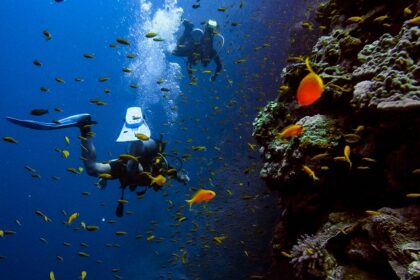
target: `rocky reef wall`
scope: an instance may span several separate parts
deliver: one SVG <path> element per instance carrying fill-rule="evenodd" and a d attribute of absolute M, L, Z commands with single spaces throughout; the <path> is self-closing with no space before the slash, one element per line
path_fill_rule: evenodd
<path fill-rule="evenodd" d="M 284 209 L 272 241 L 273 259 L 273 270 L 270 275 L 273 279 L 279 276 L 286 263 L 298 279 L 420 279 L 420 81 L 420 54 L 419 1 L 338 0 L 329 0 L 318 5 L 313 24 L 322 34 L 308 54 L 312 68 L 323 80 L 325 90 L 320 99 L 310 106 L 299 106 L 294 98 L 300 82 L 308 72 L 303 57 L 294 55 L 283 70 L 278 99 L 266 105 L 254 121 L 254 136 L 259 143 L 264 165 L 260 173 L 270 188 L 278 193 L 281 205 Z M 278 136 L 283 128 L 292 124 L 303 126 L 303 133 L 287 139 Z"/>

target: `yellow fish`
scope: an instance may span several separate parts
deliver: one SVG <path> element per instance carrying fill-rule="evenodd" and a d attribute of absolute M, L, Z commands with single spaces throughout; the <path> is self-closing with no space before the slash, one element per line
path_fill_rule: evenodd
<path fill-rule="evenodd" d="M 305 165 L 303 167 L 303 171 L 311 177 L 314 181 L 318 181 L 319 179 L 315 174 L 315 172 L 309 167 Z"/>
<path fill-rule="evenodd" d="M 289 253 L 284 251 L 281 251 L 281 255 L 285 256 L 284 257 L 290 258 L 294 257 Z"/>
<path fill-rule="evenodd" d="M 240 64 L 245 62 L 248 60 L 245 58 L 241 59 L 239 59 L 234 61 L 234 64 Z"/>
<path fill-rule="evenodd" d="M 257 146 L 257 144 L 247 143 L 249 149 L 251 150 L 255 150 Z"/>
<path fill-rule="evenodd" d="M 72 222 L 78 218 L 79 214 L 78 212 L 74 212 L 74 213 L 70 215 L 67 221 L 67 223 L 69 226 Z"/>
<path fill-rule="evenodd" d="M 10 136 L 5 136 L 4 138 L 3 136 L 3 140 L 10 143 L 17 144 L 18 142 L 17 140 Z"/>
<path fill-rule="evenodd" d="M 146 173 L 152 181 L 151 181 L 150 185 L 156 184 L 157 185 L 161 187 L 166 183 L 166 179 L 163 175 L 159 174 L 158 176 L 154 177 L 149 173 Z"/>
<path fill-rule="evenodd" d="M 413 25 L 418 25 L 416 26 L 420 25 L 420 16 L 418 16 L 416 17 L 411 19 L 407 21 L 408 24 Z"/>
<path fill-rule="evenodd" d="M 307 28 L 309 30 L 313 30 L 313 27 L 312 23 L 308 22 L 303 22 L 302 25 L 302 27 Z"/>
<path fill-rule="evenodd" d="M 379 23 L 383 21 L 388 18 L 390 17 L 387 15 L 382 15 L 384 16 L 380 16 L 374 19 L 373 22 L 375 22 Z"/>
<path fill-rule="evenodd" d="M 82 251 L 78 252 L 78 255 L 82 257 L 89 257 L 90 255 L 88 253 L 84 252 L 80 252 Z"/>
<path fill-rule="evenodd" d="M 201 151 L 206 150 L 206 147 L 204 146 L 193 146 L 190 148 L 194 151 Z"/>
<path fill-rule="evenodd" d="M 356 23 L 360 22 L 364 20 L 364 18 L 359 16 L 354 16 L 349 18 L 346 20 L 346 21 L 350 23 Z"/>
<path fill-rule="evenodd" d="M 61 154 L 63 158 L 68 158 L 70 154 L 69 151 L 65 150 L 63 150 L 62 149 Z"/>
<path fill-rule="evenodd" d="M 348 143 L 353 144 L 351 143 L 356 143 L 362 138 L 357 134 L 344 134 L 343 136 L 345 141 Z"/>
<path fill-rule="evenodd" d="M 364 212 L 370 216 L 376 216 L 382 214 L 381 212 L 373 210 L 367 210 Z"/>
<path fill-rule="evenodd" d="M 113 178 L 111 174 L 107 173 L 102 173 L 98 175 L 99 178 L 104 179 L 111 179 Z"/>
<path fill-rule="evenodd" d="M 95 231 L 99 229 L 99 227 L 97 226 L 91 225 L 87 225 L 86 228 L 87 231 Z"/>
<path fill-rule="evenodd" d="M 36 212 L 35 210 L 36 215 L 37 215 L 44 219 L 45 222 L 52 222 L 52 220 L 46 216 L 46 215 L 41 212 L 42 211 L 37 210 Z"/>
<path fill-rule="evenodd" d="M 344 156 L 345 160 L 349 163 L 349 167 L 351 170 L 352 164 L 352 163 L 349 157 L 350 155 L 350 146 L 348 145 L 346 145 L 344 149 Z"/>
<path fill-rule="evenodd" d="M 137 133 L 136 135 L 135 133 L 135 137 L 140 140 L 145 141 L 149 140 L 150 138 L 146 135 L 141 133 Z"/>
<path fill-rule="evenodd" d="M 2 237 L 3 239 L 4 235 L 4 231 L 2 230 L 0 230 L 0 237 Z"/>
<path fill-rule="evenodd" d="M 81 274 L 81 280 L 85 280 L 85 279 L 87 275 L 86 271 L 82 271 Z"/>
<path fill-rule="evenodd" d="M 55 280 L 55 276 L 53 271 L 51 271 L 49 275 L 49 279 L 51 280 Z"/>
<path fill-rule="evenodd" d="M 56 77 L 55 80 L 59 83 L 65 83 L 65 80 L 60 77 Z"/>
<path fill-rule="evenodd" d="M 215 236 L 213 239 L 214 241 L 220 244 L 228 237 L 224 236 Z"/>
<path fill-rule="evenodd" d="M 329 155 L 328 153 L 321 153 L 319 154 L 318 154 L 314 156 L 309 160 L 314 161 L 316 161 L 324 159 L 330 156 Z"/>
<path fill-rule="evenodd" d="M 117 38 L 116 41 L 121 44 L 126 45 L 130 45 L 129 41 L 123 38 Z"/>
<path fill-rule="evenodd" d="M 157 34 L 156 32 L 149 32 L 145 34 L 145 37 L 148 38 L 152 38 L 158 35 Z"/>
<path fill-rule="evenodd" d="M 213 199 L 216 195 L 217 194 L 213 191 L 211 190 L 201 189 L 197 191 L 190 200 L 186 200 L 190 207 L 190 210 L 193 204 L 197 204 L 203 202 L 207 202 Z"/>
<path fill-rule="evenodd" d="M 406 17 L 412 14 L 412 10 L 408 7 L 406 7 L 403 12 L 404 12 L 404 16 Z"/>
<path fill-rule="evenodd" d="M 132 160 L 137 162 L 138 161 L 137 157 L 134 156 L 129 154 L 121 154 L 120 156 L 119 154 L 119 159 L 125 161 Z"/>

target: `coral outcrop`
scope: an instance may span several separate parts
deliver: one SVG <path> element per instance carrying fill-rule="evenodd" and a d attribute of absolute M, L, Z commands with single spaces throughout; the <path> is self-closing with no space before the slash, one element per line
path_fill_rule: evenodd
<path fill-rule="evenodd" d="M 412 26 L 404 25 L 399 34 L 395 37 L 387 33 L 383 35 L 377 40 L 372 43 L 365 46 L 358 54 L 358 62 L 364 63 L 353 71 L 352 76 L 355 81 L 360 81 L 355 86 L 351 103 L 357 110 L 361 110 L 365 108 L 370 108 L 378 110 L 404 110 L 411 109 L 415 110 L 420 108 L 420 68 L 418 62 L 418 58 L 420 54 L 420 29 L 416 26 Z"/>
<path fill-rule="evenodd" d="M 295 100 L 295 94 L 300 82 L 307 73 L 303 59 L 287 64 L 282 73 L 283 82 L 278 99 L 269 103 L 258 115 L 254 122 L 254 136 L 261 145 L 260 151 L 265 162 L 260 173 L 271 189 L 277 191 L 284 211 L 274 234 L 272 245 L 275 266 L 288 261 L 298 279 L 420 279 L 420 206 L 412 205 L 420 202 L 416 195 L 420 193 L 420 66 L 420 27 L 415 24 L 410 24 L 409 20 L 419 14 L 420 3 L 414 1 L 330 0 L 318 5 L 317 18 L 319 26 L 324 33 L 308 53 L 313 70 L 323 79 L 325 90 L 322 97 L 311 106 L 299 107 Z M 291 124 L 298 124 L 304 127 L 303 133 L 283 140 L 279 135 L 283 128 Z"/>

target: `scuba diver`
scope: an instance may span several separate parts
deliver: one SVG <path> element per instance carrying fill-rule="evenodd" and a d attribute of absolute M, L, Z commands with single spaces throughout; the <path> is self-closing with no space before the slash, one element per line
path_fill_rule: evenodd
<path fill-rule="evenodd" d="M 52 130 L 70 127 L 79 127 L 81 134 L 79 137 L 81 140 L 81 156 L 86 170 L 89 175 L 99 178 L 98 187 L 102 189 L 106 188 L 106 180 L 119 179 L 122 192 L 115 214 L 119 217 L 123 216 L 124 206 L 124 192 L 127 187 L 132 191 L 136 191 L 137 187 L 145 187 L 142 191 L 136 192 L 138 196 L 143 195 L 150 186 L 156 191 L 162 188 L 166 181 L 166 177 L 175 179 L 185 184 L 190 180 L 186 171 L 182 169 L 182 165 L 177 169 L 170 166 L 166 158 L 168 155 L 163 155 L 165 144 L 162 139 L 158 140 L 150 138 L 151 132 L 143 116 L 141 108 L 137 107 L 130 107 L 127 110 L 123 127 L 119 136 L 116 142 L 130 142 L 128 154 L 120 155 L 119 159 L 114 159 L 107 162 L 97 162 L 95 148 L 92 141 L 92 133 L 91 128 L 93 124 L 97 124 L 97 122 L 93 121 L 90 114 L 80 114 L 68 117 L 51 123 L 47 123 L 29 120 L 21 120 L 9 117 L 5 119 L 15 124 L 32 129 L 43 130 Z"/>
<path fill-rule="evenodd" d="M 200 62 L 205 68 L 213 59 L 216 64 L 216 68 L 215 73 L 211 76 L 210 80 L 215 81 L 218 75 L 219 75 L 223 68 L 221 59 L 217 51 L 223 47 L 224 41 L 223 36 L 219 34 L 217 21 L 209 20 L 205 23 L 204 31 L 198 28 L 193 29 L 193 25 L 189 20 L 184 20 L 183 23 L 184 27 L 184 31 L 180 38 L 178 39 L 176 47 L 171 54 L 181 57 L 187 57 L 187 69 L 190 80 L 194 80 L 192 67 Z"/>

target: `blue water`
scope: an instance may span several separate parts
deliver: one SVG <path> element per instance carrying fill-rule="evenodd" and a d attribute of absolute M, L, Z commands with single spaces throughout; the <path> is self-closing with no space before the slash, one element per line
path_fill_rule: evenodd
<path fill-rule="evenodd" d="M 191 8 L 193 1 L 143 1 L 67 0 L 61 3 L 45 0 L 22 1 L 4 0 L 1 4 L 0 86 L 1 136 L 13 136 L 19 144 L 0 143 L 2 162 L 0 176 L 0 229 L 17 231 L 0 239 L 0 279 L 48 279 L 51 270 L 57 279 L 77 279 L 83 269 L 87 272 L 87 279 L 115 279 L 116 275 L 125 279 L 246 279 L 251 275 L 264 275 L 270 265 L 270 240 L 275 220 L 279 215 L 275 195 L 270 195 L 258 177 L 260 164 L 258 151 L 248 149 L 248 143 L 252 143 L 252 122 L 259 108 L 275 97 L 282 66 L 288 51 L 288 32 L 300 10 L 301 1 L 245 1 L 242 9 L 239 1 L 202 1 L 199 9 Z M 110 181 L 104 191 L 95 186 L 97 179 L 86 174 L 74 175 L 65 168 L 82 166 L 77 129 L 66 129 L 49 132 L 25 129 L 6 122 L 5 116 L 44 121 L 56 120 L 76 113 L 90 113 L 99 124 L 93 128 L 98 161 L 110 160 L 127 151 L 127 144 L 115 142 L 121 128 L 126 108 L 132 106 L 142 106 L 154 138 L 161 132 L 168 143 L 166 151 L 193 155 L 183 164 L 192 179 L 187 186 L 171 181 L 159 192 L 148 191 L 140 201 L 133 193 L 126 192 L 126 211 L 134 211 L 121 218 L 115 217 L 115 207 L 120 194 L 118 181 Z M 171 55 L 169 50 L 182 30 L 180 18 L 188 18 L 197 26 L 208 18 L 217 20 L 226 43 L 220 54 L 224 64 L 224 71 L 215 83 L 210 83 L 208 74 L 198 73 L 198 86 L 189 86 L 184 60 Z M 218 194 L 208 205 L 198 205 L 189 211 L 184 200 L 190 198 L 194 192 L 194 188 L 210 188 Z M 147 31 L 158 31 L 166 42 L 154 42 L 143 37 Z M 108 46 L 119 37 L 128 38 L 131 46 L 117 45 L 114 49 Z M 67 219 L 66 213 L 80 212 L 79 218 L 70 226 L 63 224 Z M 98 225 L 101 230 L 94 232 L 78 230 L 82 221 L 89 225 Z M 28 114 L 34 108 L 48 108 L 49 114 L 37 117 Z M 34 178 L 24 169 L 28 165 L 36 169 L 42 178 Z M 38 209 L 54 221 L 47 224 L 34 213 Z M 97 106 L 88 102 L 93 97 L 107 102 L 106 106 Z M 62 158 L 55 148 L 68 149 L 70 158 Z M 180 224 L 175 220 L 177 211 L 188 218 Z M 192 145 L 208 147 L 206 151 L 191 152 Z M 165 98 L 160 90 L 161 86 L 172 89 Z M 42 35 L 44 29 L 53 35 L 48 42 Z M 135 70 L 128 75 L 120 71 L 124 66 Z M 220 245 L 212 239 L 216 236 L 226 236 Z M 151 241 L 146 241 L 149 230 L 157 237 Z M 34 59 L 42 61 L 42 68 L 31 64 Z M 84 53 L 94 53 L 95 59 L 83 58 Z M 98 77 L 109 76 L 109 81 L 98 83 Z M 247 62 L 238 65 L 232 62 L 247 57 Z M 124 236 L 115 236 L 116 230 L 129 232 Z M 268 48 L 253 50 L 264 43 L 271 44 Z M 133 52 L 139 56 L 130 60 L 125 56 Z M 85 258 L 78 256 L 79 250 L 91 255 Z M 216 11 L 219 6 L 228 7 L 225 13 Z M 64 78 L 65 84 L 56 83 L 55 77 Z M 174 255 L 187 255 L 184 263 Z M 250 200 L 242 200 L 243 195 L 257 196 Z M 48 87 L 50 92 L 40 92 L 40 86 Z M 155 83 L 158 79 L 166 80 L 160 87 Z M 239 27 L 231 27 L 231 22 L 241 22 Z M 71 142 L 68 147 L 63 136 L 68 136 Z M 84 82 L 76 83 L 74 77 L 81 77 Z M 138 89 L 129 88 L 132 83 L 140 85 Z M 54 112 L 54 107 L 60 107 L 64 112 Z M 176 206 L 168 209 L 170 199 Z M 69 242 L 73 246 L 65 247 L 62 242 Z M 83 196 L 80 192 L 90 192 L 90 196 Z M 55 256 L 61 256 L 64 260 L 59 262 Z M 60 180 L 53 180 L 51 176 L 59 176 Z M 79 247 L 83 241 L 88 247 Z M 214 70 L 213 62 L 208 69 Z"/>

